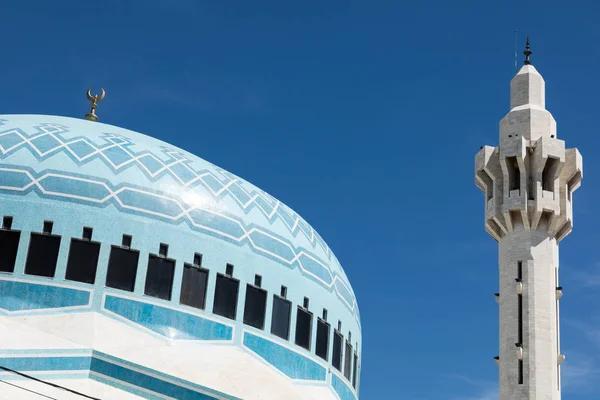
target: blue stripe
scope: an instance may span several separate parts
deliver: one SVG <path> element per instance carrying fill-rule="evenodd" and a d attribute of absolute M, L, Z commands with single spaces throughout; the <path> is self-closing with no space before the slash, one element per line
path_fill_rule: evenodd
<path fill-rule="evenodd" d="M 87 356 L 88 357 L 4 357 L 0 358 L 0 366 L 2 366 L 17 371 L 86 371 L 90 369 L 91 357 Z"/>
<path fill-rule="evenodd" d="M 89 305 L 90 292 L 74 289 L 48 285 L 8 280 L 0 280 L 0 308 L 9 311 L 19 311 L 80 306 L 85 306 Z"/>
<path fill-rule="evenodd" d="M 326 377 L 326 371 L 324 367 L 309 358 L 276 343 L 250 333 L 244 332 L 244 345 L 262 358 L 267 362 L 292 379 L 296 379 L 320 381 L 324 381 Z"/>
<path fill-rule="evenodd" d="M 131 321 L 168 338 L 182 340 L 232 340 L 233 334 L 233 328 L 224 324 L 194 315 L 182 312 L 148 303 L 143 303 L 138 301 L 107 295 L 106 298 L 104 308 Z"/>
<path fill-rule="evenodd" d="M 340 379 L 336 374 L 332 374 L 332 386 L 336 393 L 337 393 L 341 400 L 356 400 L 357 398 L 352 391 L 345 382 Z"/>

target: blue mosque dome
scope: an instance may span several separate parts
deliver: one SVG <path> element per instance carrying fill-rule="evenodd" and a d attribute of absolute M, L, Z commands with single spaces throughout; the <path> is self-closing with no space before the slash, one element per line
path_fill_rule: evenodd
<path fill-rule="evenodd" d="M 0 367 L 90 394 L 102 393 L 101 399 L 358 399 L 362 339 L 358 306 L 352 287 L 337 258 L 311 225 L 280 201 L 243 179 L 184 150 L 142 134 L 103 123 L 74 118 L 40 115 L 0 115 L 0 328 Z"/>

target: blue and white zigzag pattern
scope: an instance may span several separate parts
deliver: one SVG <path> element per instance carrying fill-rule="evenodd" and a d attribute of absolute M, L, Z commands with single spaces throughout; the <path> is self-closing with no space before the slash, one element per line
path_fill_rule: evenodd
<path fill-rule="evenodd" d="M 256 206 L 271 223 L 280 218 L 295 237 L 300 231 L 309 239 L 313 246 L 321 245 L 329 259 L 329 264 L 303 248 L 297 247 L 289 240 L 259 226 L 247 224 L 237 216 L 198 207 L 172 195 L 129 184 L 114 185 L 107 180 L 97 177 L 50 170 L 37 173 L 29 167 L 12 165 L 0 165 L 0 191 L 23 194 L 33 191 L 45 197 L 103 207 L 112 204 L 122 211 L 175 223 L 186 222 L 191 229 L 210 234 L 240 245 L 248 244 L 252 250 L 292 268 L 298 267 L 303 273 L 324 286 L 334 290 L 359 319 L 355 298 L 337 259 L 313 228 L 289 208 L 259 189 L 228 172 L 214 167 L 220 176 L 209 170 L 196 171 L 189 165 L 191 161 L 184 153 L 164 147 L 163 152 L 169 157 L 165 161 L 149 151 L 134 153 L 129 147 L 134 144 L 130 139 L 120 135 L 106 134 L 102 139 L 108 143 L 98 146 L 86 137 L 79 137 L 66 140 L 60 134 L 68 131 L 68 127 L 57 124 L 38 125 L 36 134 L 28 135 L 18 128 L 0 132 L 0 158 L 4 158 L 22 148 L 26 148 L 40 161 L 63 151 L 80 166 L 94 159 L 101 159 L 116 173 L 132 166 L 138 166 L 152 182 L 167 174 L 173 177 L 185 188 L 191 189 L 200 184 L 217 199 L 230 195 L 246 214 Z"/>
<path fill-rule="evenodd" d="M 65 125 L 48 123 L 37 126 L 35 134 L 29 135 L 20 129 L 16 129 L 0 132 L 0 157 L 5 157 L 22 148 L 28 148 L 40 161 L 61 152 L 66 154 L 80 166 L 96 159 L 102 160 L 115 174 L 133 166 L 138 167 L 150 181 L 155 182 L 165 175 L 172 177 L 185 189 L 191 189 L 201 184 L 216 200 L 227 196 L 233 199 L 242 211 L 247 214 L 254 208 L 258 208 L 270 223 L 279 218 L 293 235 L 301 232 L 308 238 L 313 246 L 319 245 L 329 257 L 331 252 L 326 243 L 308 223 L 287 206 L 260 189 L 229 172 L 214 166 L 214 170 L 196 170 L 191 166 L 192 160 L 184 153 L 165 146 L 162 150 L 167 157 L 164 161 L 157 155 L 149 151 L 135 152 L 129 148 L 135 144 L 128 138 L 122 135 L 107 133 L 101 138 L 107 143 L 98 145 L 85 136 L 76 137 L 68 140 L 62 137 L 62 133 L 71 132 Z"/>

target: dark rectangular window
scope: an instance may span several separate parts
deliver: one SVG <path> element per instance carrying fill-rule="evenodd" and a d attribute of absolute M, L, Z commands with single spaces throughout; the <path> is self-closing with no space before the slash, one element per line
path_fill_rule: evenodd
<path fill-rule="evenodd" d="M 342 356 L 342 351 L 343 335 L 336 330 L 334 330 L 333 342 L 332 357 L 332 363 L 333 367 L 340 371 L 341 371 Z"/>
<path fill-rule="evenodd" d="M 289 338 L 290 325 L 291 315 L 291 302 L 282 297 L 273 294 L 273 302 L 272 319 L 271 332 L 272 334 L 286 340 L 290 339 Z"/>
<path fill-rule="evenodd" d="M 25 274 L 49 277 L 54 277 L 57 263 L 61 239 L 61 236 L 55 235 L 48 233 L 31 233 L 30 241 L 25 269 Z M 46 221 L 44 224 L 44 230 L 51 233 L 51 229 L 48 230 L 46 224 L 51 222 Z"/>
<path fill-rule="evenodd" d="M 191 265 L 186 263 L 184 266 L 180 299 L 180 303 L 189 306 L 204 310 L 206 303 L 206 297 L 209 271 L 196 265 Z"/>
<path fill-rule="evenodd" d="M 169 259 L 161 255 L 149 254 L 148 266 L 145 284 L 145 295 L 166 300 L 170 300 L 172 291 L 175 265 L 175 260 Z"/>
<path fill-rule="evenodd" d="M 287 287 L 282 285 L 281 288 L 280 296 L 285 299 L 286 297 L 287 299 Z"/>
<path fill-rule="evenodd" d="M 53 222 L 51 221 L 44 221 L 43 226 L 43 233 L 46 234 L 51 234 L 52 232 L 53 226 Z"/>
<path fill-rule="evenodd" d="M 163 243 L 160 243 L 159 248 L 159 255 L 163 257 L 167 257 L 168 255 L 168 245 Z"/>
<path fill-rule="evenodd" d="M 354 356 L 353 370 L 352 377 L 352 384 L 355 389 L 356 389 L 357 381 L 357 371 L 358 359 L 358 355 L 355 351 Z"/>
<path fill-rule="evenodd" d="M 351 343 L 348 341 L 346 342 L 345 355 L 344 371 L 344 375 L 350 382 L 351 376 L 351 370 L 353 351 Z"/>
<path fill-rule="evenodd" d="M 244 324 L 260 329 L 264 329 L 264 325 L 266 309 L 267 294 L 266 290 L 251 285 L 247 285 L 243 320 Z"/>
<path fill-rule="evenodd" d="M 506 166 L 508 171 L 509 191 L 516 190 L 520 190 L 520 168 L 516 157 L 506 157 Z"/>
<path fill-rule="evenodd" d="M 122 237 L 122 247 L 125 248 L 131 248 L 132 240 L 132 236 L 130 235 L 124 234 Z"/>
<path fill-rule="evenodd" d="M 12 224 L 12 217 L 4 217 L 3 227 L 0 231 L 0 271 L 10 273 L 14 272 L 15 264 L 17 256 L 20 237 L 21 231 L 11 230 Z"/>
<path fill-rule="evenodd" d="M 231 264 L 227 264 L 226 267 L 226 271 L 225 275 L 230 277 L 234 276 L 233 275 L 234 266 Z"/>
<path fill-rule="evenodd" d="M 295 340 L 295 344 L 310 351 L 311 334 L 312 326 L 312 313 L 298 306 L 297 313 L 296 325 Z"/>
<path fill-rule="evenodd" d="M 3 219 L 2 225 L 2 229 L 9 230 L 13 229 L 12 228 L 13 218 L 12 216 L 4 216 Z"/>
<path fill-rule="evenodd" d="M 217 274 L 213 308 L 213 313 L 230 319 L 235 320 L 236 318 L 238 294 L 239 290 L 239 280 L 233 278 L 222 274 Z"/>
<path fill-rule="evenodd" d="M 262 284 L 262 276 L 257 274 L 255 276 L 255 280 L 254 285 L 259 288 L 261 288 Z"/>
<path fill-rule="evenodd" d="M 316 346 L 315 351 L 316 355 L 320 357 L 325 360 L 328 360 L 328 354 L 330 326 L 327 322 L 319 318 L 317 320 Z"/>
<path fill-rule="evenodd" d="M 100 243 L 80 239 L 72 238 L 71 241 L 67 264 L 65 278 L 69 280 L 92 284 L 94 284 L 95 280 L 100 249 Z"/>
<path fill-rule="evenodd" d="M 83 228 L 82 239 L 86 240 L 89 241 L 91 241 L 92 240 L 93 228 L 89 227 L 85 227 Z"/>
<path fill-rule="evenodd" d="M 139 258 L 139 251 L 112 245 L 110 254 L 106 282 L 106 286 L 109 287 L 132 292 L 134 291 L 136 277 Z"/>

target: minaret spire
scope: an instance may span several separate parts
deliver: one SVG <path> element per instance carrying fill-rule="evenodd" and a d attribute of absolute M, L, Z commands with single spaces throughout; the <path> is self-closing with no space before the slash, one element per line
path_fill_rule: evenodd
<path fill-rule="evenodd" d="M 532 52 L 530 49 L 530 39 L 528 34 L 526 41 L 526 49 L 524 52 L 525 57 L 524 64 L 525 65 L 530 65 L 531 63 L 530 58 L 529 58 L 532 53 Z"/>

